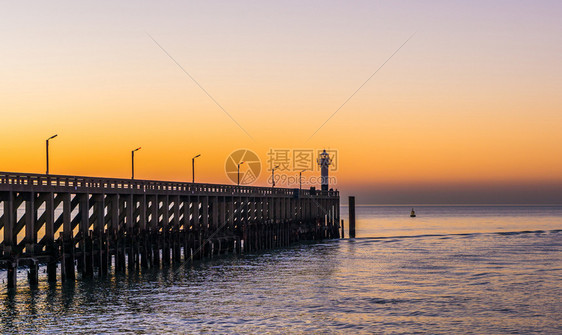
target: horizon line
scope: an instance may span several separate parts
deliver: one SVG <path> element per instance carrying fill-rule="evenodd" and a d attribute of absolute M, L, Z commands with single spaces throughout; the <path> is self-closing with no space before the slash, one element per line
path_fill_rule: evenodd
<path fill-rule="evenodd" d="M 519 204 L 515 203 L 460 203 L 438 204 L 425 204 L 420 203 L 416 204 L 356 204 L 355 207 L 363 207 L 372 206 L 381 207 L 386 206 L 390 207 L 395 206 L 403 206 L 407 207 L 414 206 L 424 206 L 428 207 L 435 206 L 435 207 L 442 206 L 478 206 L 482 207 L 489 206 L 489 207 L 496 206 L 526 206 L 533 207 L 531 206 L 539 207 L 543 206 L 544 207 L 562 207 L 562 203 L 555 204 L 549 203 L 541 204 L 543 203 L 523 203 Z M 340 206 L 348 206 L 348 203 L 341 203 Z"/>

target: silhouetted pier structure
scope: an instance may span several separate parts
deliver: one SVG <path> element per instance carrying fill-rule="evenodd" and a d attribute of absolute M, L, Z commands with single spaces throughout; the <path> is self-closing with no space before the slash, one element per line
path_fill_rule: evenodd
<path fill-rule="evenodd" d="M 177 263 L 227 253 L 249 252 L 285 246 L 297 241 L 339 238 L 339 191 L 325 191 L 176 182 L 0 172 L 0 256 L 0 266 L 7 270 L 7 284 L 10 289 L 17 285 L 17 267 L 27 267 L 30 286 L 37 285 L 39 277 L 39 264 L 46 264 L 48 282 L 75 280 L 77 272 L 83 277 L 106 276 L 114 266 L 114 272 L 137 271 L 142 268 L 156 268 L 163 264 Z"/>

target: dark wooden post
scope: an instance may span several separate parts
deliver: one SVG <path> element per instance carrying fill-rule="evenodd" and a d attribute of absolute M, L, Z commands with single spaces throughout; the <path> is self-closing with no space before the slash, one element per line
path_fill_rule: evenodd
<path fill-rule="evenodd" d="M 45 234 L 47 249 L 49 256 L 50 256 L 47 264 L 47 268 L 48 282 L 52 283 L 56 282 L 57 259 L 58 257 L 58 245 L 55 244 L 54 239 L 54 194 L 50 192 L 46 194 L 45 209 L 45 215 L 46 219 L 45 224 Z"/>
<path fill-rule="evenodd" d="M 170 201 L 169 196 L 162 196 L 162 205 L 163 203 L 162 210 L 162 235 L 163 239 L 162 250 L 162 264 L 170 264 L 171 257 L 170 252 L 169 235 L 170 235 L 169 231 L 170 227 L 169 225 L 170 221 L 169 214 L 170 214 L 169 201 Z"/>
<path fill-rule="evenodd" d="M 18 266 L 17 259 L 9 259 L 7 263 L 7 284 L 9 289 L 15 289 L 17 285 L 17 268 Z"/>
<path fill-rule="evenodd" d="M 127 195 L 125 205 L 126 210 L 125 214 L 126 224 L 126 234 L 125 245 L 124 251 L 127 252 L 127 265 L 130 271 L 135 269 L 135 253 L 134 243 L 135 241 L 133 237 L 135 229 L 135 220 L 134 215 L 135 203 L 134 198 L 132 193 Z"/>
<path fill-rule="evenodd" d="M 349 209 L 349 237 L 351 238 L 355 238 L 356 234 L 355 229 L 355 197 L 353 196 L 349 196 L 349 201 L 348 205 Z"/>
<path fill-rule="evenodd" d="M 64 280 L 75 281 L 75 269 L 74 265 L 75 257 L 75 243 L 72 229 L 71 214 L 72 210 L 71 197 L 71 193 L 64 193 L 63 198 L 63 224 L 62 241 L 64 249 L 62 257 L 65 263 L 64 275 L 62 276 Z"/>
<path fill-rule="evenodd" d="M 38 277 L 39 269 L 39 265 L 37 260 L 35 259 L 31 259 L 29 265 L 28 279 L 31 287 L 35 287 L 38 285 L 39 281 L 39 275 Z"/>
<path fill-rule="evenodd" d="M 90 223 L 89 220 L 90 219 L 89 212 L 89 197 L 88 192 L 84 194 L 76 195 L 76 197 L 79 197 L 79 211 L 80 221 L 79 226 L 80 238 L 79 247 L 81 251 L 81 255 L 78 259 L 78 271 L 81 272 L 84 277 L 91 277 L 94 273 L 89 271 L 94 268 L 90 268 L 90 256 L 88 248 L 89 230 Z"/>
<path fill-rule="evenodd" d="M 181 260 L 181 254 L 180 231 L 180 197 L 181 196 L 177 195 L 173 197 L 173 225 L 172 223 L 173 228 L 172 243 L 173 243 L 172 250 L 172 259 L 174 263 L 179 263 Z"/>

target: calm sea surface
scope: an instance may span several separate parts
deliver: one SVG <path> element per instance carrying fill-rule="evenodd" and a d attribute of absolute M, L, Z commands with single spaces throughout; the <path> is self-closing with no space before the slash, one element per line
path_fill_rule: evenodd
<path fill-rule="evenodd" d="M 358 236 L 355 240 L 337 240 L 311 245 L 300 245 L 265 253 L 231 256 L 201 263 L 89 281 L 78 280 L 75 284 L 49 287 L 43 272 L 39 288 L 31 291 L 25 280 L 25 270 L 20 270 L 18 291 L 9 293 L 3 284 L 0 293 L 1 333 L 129 333 L 133 334 L 210 332 L 217 333 L 381 333 L 504 334 L 519 333 L 562 334 L 562 207 L 510 206 L 415 206 L 418 217 L 409 219 L 410 206 L 357 206 Z M 347 219 L 347 209 L 342 206 L 342 218 Z"/>

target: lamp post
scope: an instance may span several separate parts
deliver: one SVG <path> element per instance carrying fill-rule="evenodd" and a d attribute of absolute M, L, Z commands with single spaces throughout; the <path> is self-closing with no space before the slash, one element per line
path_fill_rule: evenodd
<path fill-rule="evenodd" d="M 54 135 L 50 137 L 46 140 L 46 173 L 48 176 L 49 172 L 49 140 L 50 140 L 58 136 L 56 133 L 55 135 Z"/>
<path fill-rule="evenodd" d="M 275 187 L 274 171 L 280 166 L 278 165 L 273 168 L 272 169 L 272 188 Z"/>
<path fill-rule="evenodd" d="M 244 161 L 243 161 L 237 164 L 237 178 L 238 176 L 237 180 L 238 180 L 237 184 L 240 185 L 240 165 L 244 163 Z"/>
<path fill-rule="evenodd" d="M 299 190 L 302 190 L 302 173 L 308 170 L 309 169 L 305 169 L 299 172 Z"/>
<path fill-rule="evenodd" d="M 140 147 L 137 148 L 131 151 L 132 155 L 132 175 L 131 179 L 134 179 L 134 153 L 142 148 Z"/>
<path fill-rule="evenodd" d="M 197 158 L 201 156 L 201 154 L 198 154 L 192 158 L 192 182 L 193 184 L 195 179 L 194 164 L 195 158 Z"/>

